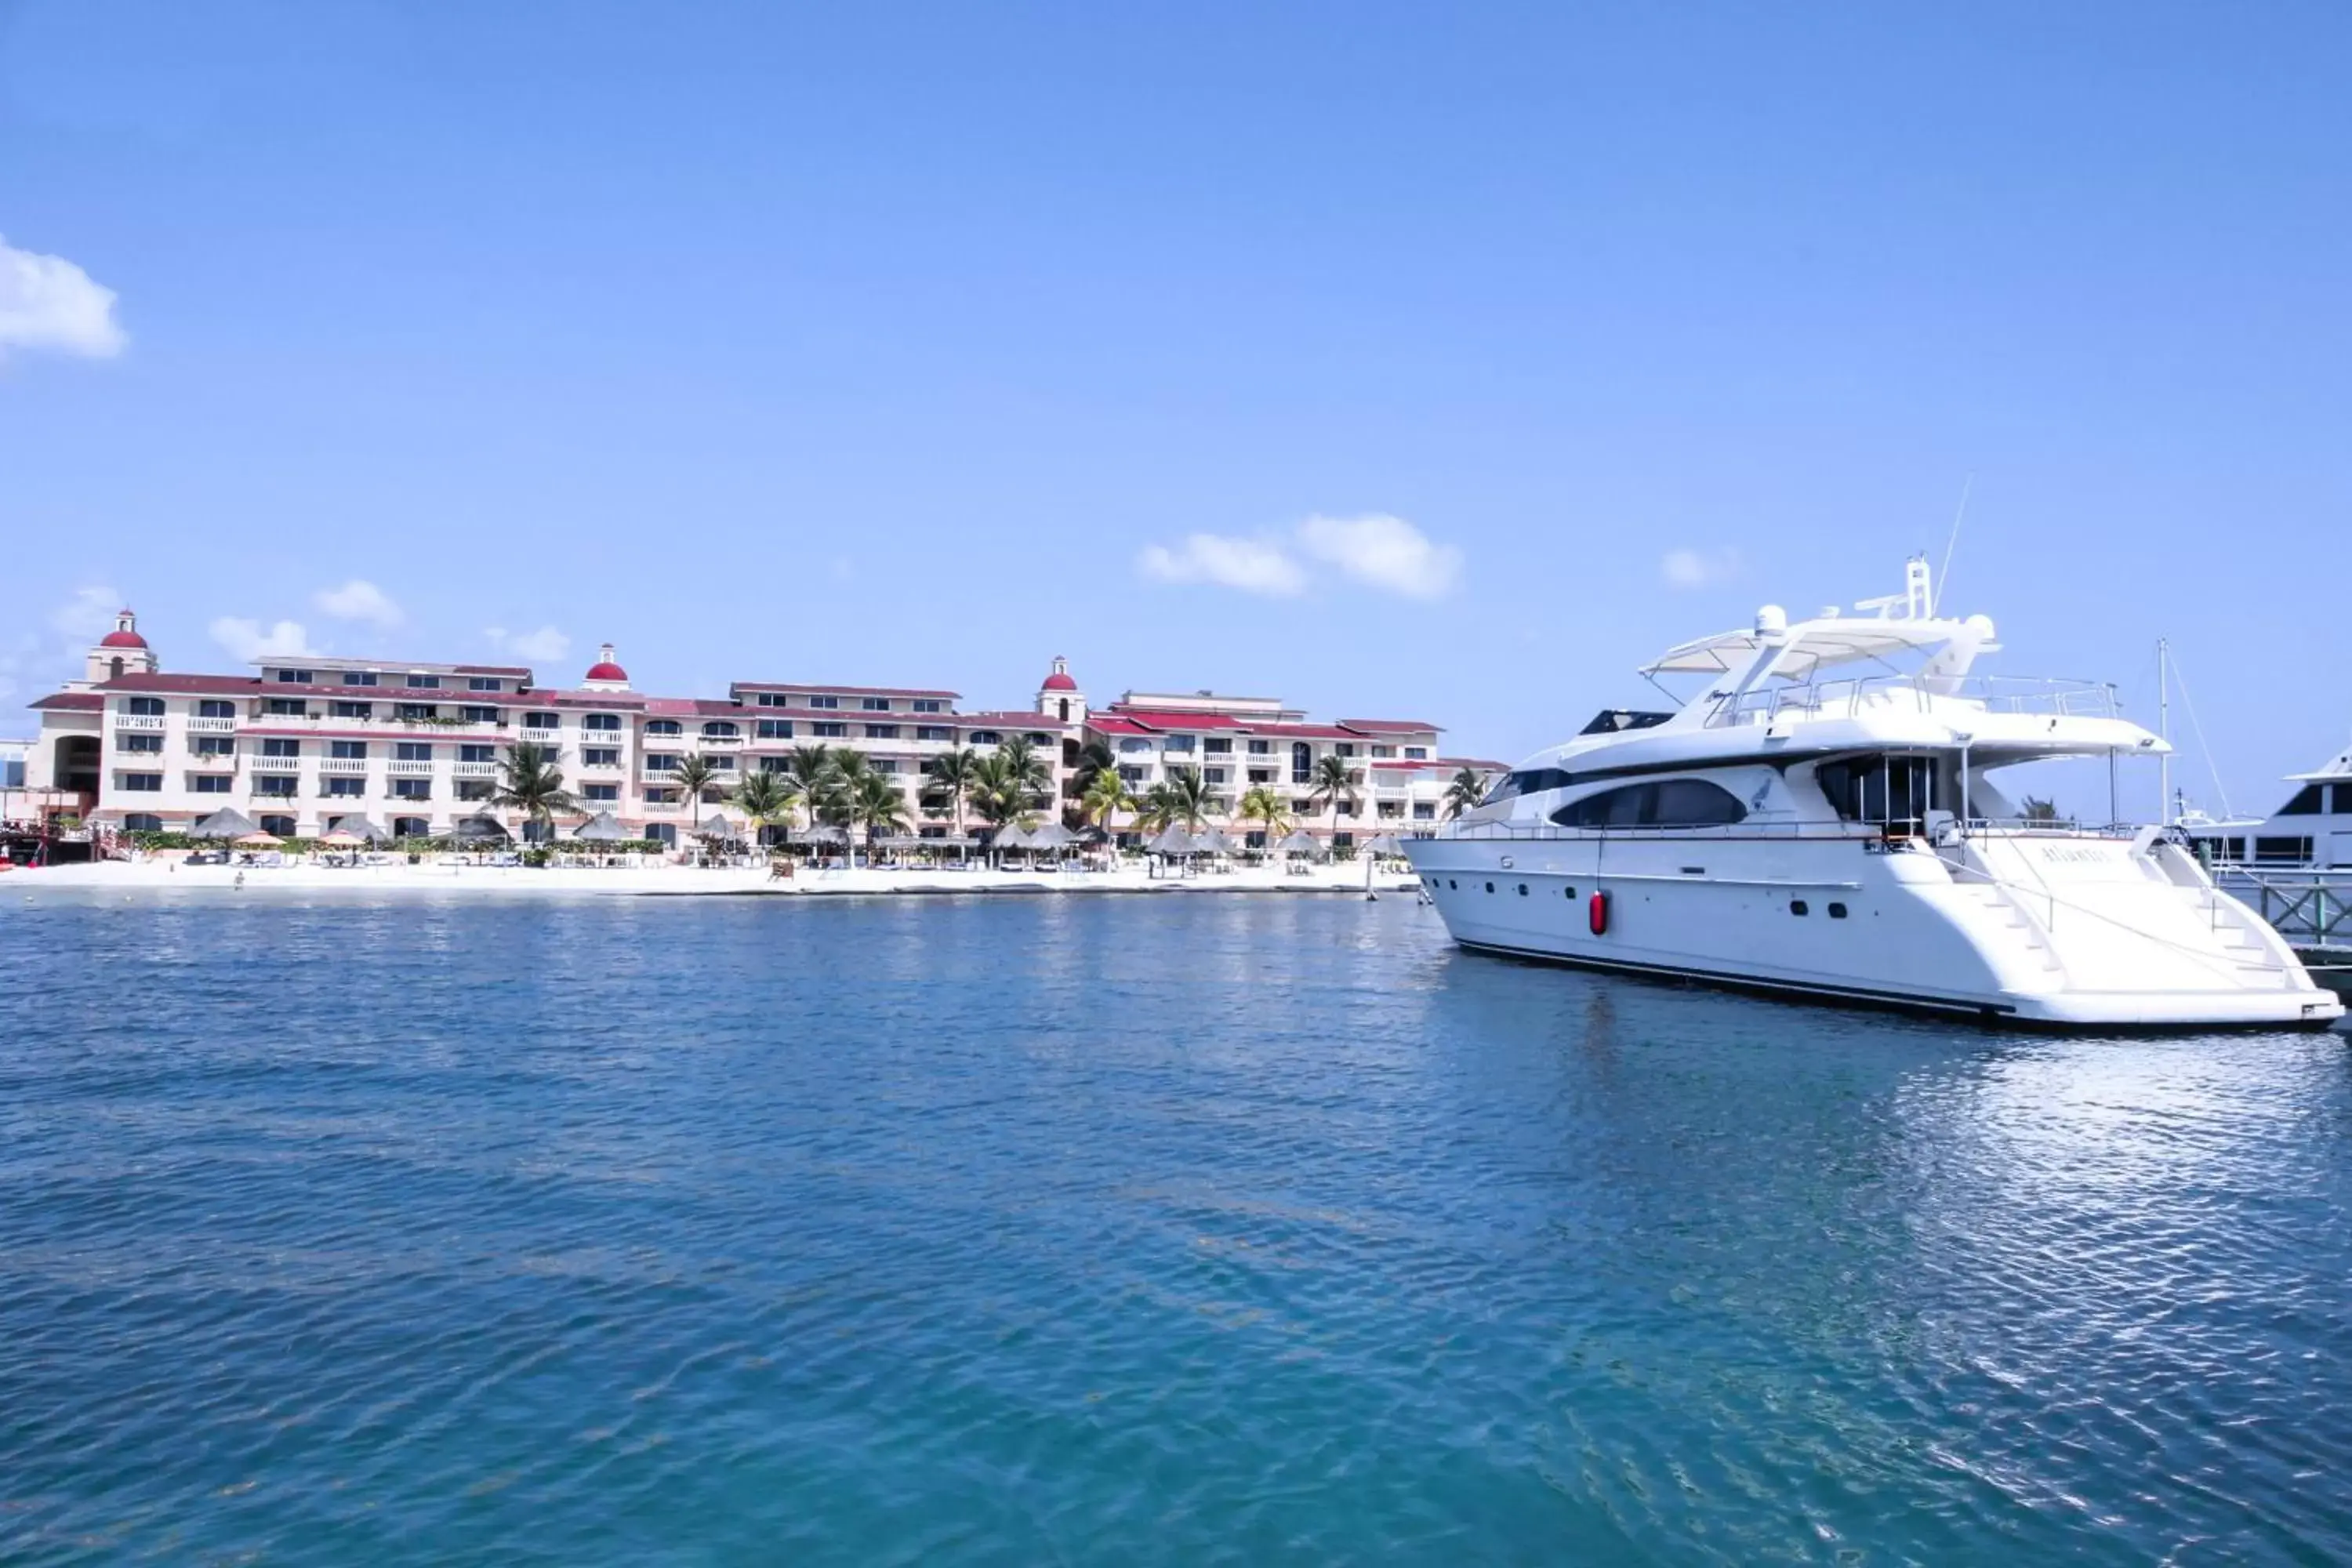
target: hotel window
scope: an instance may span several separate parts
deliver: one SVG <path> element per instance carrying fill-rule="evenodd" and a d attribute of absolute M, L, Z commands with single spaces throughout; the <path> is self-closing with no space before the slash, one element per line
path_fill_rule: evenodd
<path fill-rule="evenodd" d="M 152 814 L 128 814 L 124 819 L 124 829 L 130 832 L 157 832 L 162 830 L 163 826 L 161 817 Z"/>
<path fill-rule="evenodd" d="M 793 738 L 793 729 L 792 721 L 763 719 L 757 721 L 756 735 L 761 740 L 787 740 Z"/>
<path fill-rule="evenodd" d="M 998 745 L 1001 742 L 1001 733 L 993 731 L 979 731 L 971 733 L 969 737 L 970 743 L 976 746 L 982 745 Z"/>
<path fill-rule="evenodd" d="M 300 756 L 300 742 L 297 738 L 264 738 L 262 744 L 262 756 L 273 758 L 293 758 Z"/>
<path fill-rule="evenodd" d="M 1401 817 L 1402 814 L 1401 804 L 1393 802 L 1380 802 L 1377 806 L 1377 816 L 1383 819 L 1392 819 Z"/>
<path fill-rule="evenodd" d="M 1304 798 L 1294 798 L 1290 804 L 1294 814 L 1304 816 L 1317 809 L 1316 805 L 1312 800 Z"/>
<path fill-rule="evenodd" d="M 1375 743 L 1370 747 L 1370 755 L 1374 758 L 1395 758 L 1397 750 L 1393 745 Z"/>
<path fill-rule="evenodd" d="M 1252 739 L 1245 743 L 1248 754 L 1255 756 L 1264 756 L 1270 755 L 1272 752 L 1272 742 L 1265 740 Z"/>
<path fill-rule="evenodd" d="M 158 753 L 162 752 L 163 737 L 161 733 L 127 733 L 118 738 L 118 747 L 122 752 L 135 753 Z"/>
<path fill-rule="evenodd" d="M 409 674 L 405 679 L 405 685 L 412 689 L 437 689 L 440 686 L 440 679 L 437 675 Z"/>
<path fill-rule="evenodd" d="M 425 818 L 414 816 L 395 816 L 391 824 L 394 838 L 415 837 L 422 837 L 429 836 L 429 824 Z M 266 828 L 269 819 L 264 817 L 263 822 Z"/>
<path fill-rule="evenodd" d="M 496 723 L 499 721 L 499 711 L 497 708 L 488 706 L 466 706 L 461 709 L 461 719 L 469 723 Z"/>
<path fill-rule="evenodd" d="M 620 760 L 619 751 L 614 748 L 590 748 L 583 750 L 582 766 L 618 766 Z"/>
<path fill-rule="evenodd" d="M 1248 782 L 1253 784 L 1267 784 L 1274 783 L 1274 773 L 1273 769 L 1253 768 L 1248 770 Z"/>
<path fill-rule="evenodd" d="M 1311 748 L 1307 742 L 1293 742 L 1291 750 L 1292 784 L 1302 784 L 1313 782 L 1313 759 Z"/>
<path fill-rule="evenodd" d="M 674 789 L 664 787 L 648 787 L 642 792 L 644 800 L 649 805 L 667 805 L 676 803 L 677 793 Z"/>
<path fill-rule="evenodd" d="M 392 798 L 412 800 L 431 799 L 431 780 L 423 778 L 396 778 L 392 781 Z"/>
<path fill-rule="evenodd" d="M 1189 735 L 1171 735 L 1164 740 L 1164 748 L 1168 752 L 1189 753 L 1195 750 L 1195 737 Z"/>
<path fill-rule="evenodd" d="M 362 777 L 342 775 L 328 777 L 322 780 L 321 794 L 326 796 L 354 797 L 364 795 L 366 781 Z"/>
<path fill-rule="evenodd" d="M 643 760 L 644 770 L 648 773 L 667 773 L 675 771 L 678 767 L 680 759 L 677 755 L 667 753 L 647 753 Z"/>
<path fill-rule="evenodd" d="M 313 679 L 313 672 L 308 669 L 289 669 L 277 670 L 276 679 L 279 683 L 299 684 L 310 684 Z"/>
<path fill-rule="evenodd" d="M 1026 738 L 1034 746 L 1044 747 L 1053 744 L 1054 737 L 1045 732 L 1033 731 L 1027 733 Z"/>
<path fill-rule="evenodd" d="M 812 731 L 815 736 L 823 738 L 846 738 L 846 724 L 836 721 L 814 721 L 812 725 Z"/>
<path fill-rule="evenodd" d="M 945 726 L 922 725 L 915 728 L 914 738 L 919 742 L 951 742 L 953 738 L 953 730 Z"/>
<path fill-rule="evenodd" d="M 308 708 L 305 702 L 299 699 L 271 698 L 267 700 L 265 705 L 267 713 L 273 716 L 308 717 Z"/>
<path fill-rule="evenodd" d="M 203 700 L 197 703 L 197 717 L 216 719 L 233 719 L 236 715 L 235 705 L 230 701 L 215 700 Z"/>
<path fill-rule="evenodd" d="M 1344 758 L 1352 757 L 1356 754 L 1354 742 L 1339 742 L 1333 747 L 1334 754 Z"/>
<path fill-rule="evenodd" d="M 234 782 L 233 774 L 194 774 L 189 781 L 194 793 L 204 794 L 230 794 Z"/>
<path fill-rule="evenodd" d="M 431 744 L 426 742 L 395 742 L 394 760 L 413 762 L 431 762 L 434 752 Z"/>
<path fill-rule="evenodd" d="M 705 722 L 702 726 L 702 734 L 709 739 L 733 739 L 740 735 L 739 726 L 731 721 L 719 721 Z"/>
<path fill-rule="evenodd" d="M 560 721 L 558 714 L 551 712 L 531 712 L 524 715 L 522 727 L 526 730 L 552 731 L 559 728 Z"/>
<path fill-rule="evenodd" d="M 262 830 L 281 837 L 292 837 L 297 836 L 297 825 L 294 817 L 283 815 L 266 815 L 258 819 Z"/>
<path fill-rule="evenodd" d="M 1204 753 L 1230 755 L 1232 749 L 1231 738 L 1223 737 L 1212 737 L 1203 741 L 1202 749 Z"/>
<path fill-rule="evenodd" d="M 495 747 L 488 744 L 461 744 L 458 749 L 458 761 L 469 763 L 490 763 L 496 760 Z"/>
<path fill-rule="evenodd" d="M 467 689 L 477 692 L 498 692 L 503 690 L 503 685 L 499 679 L 476 676 L 468 678 Z"/>
<path fill-rule="evenodd" d="M 710 771 L 714 773 L 735 771 L 737 767 L 737 757 L 731 754 L 722 753 L 713 753 L 705 758 Z"/>
<path fill-rule="evenodd" d="M 789 702 L 783 694 L 763 691 L 755 694 L 756 705 L 765 707 L 775 707 L 789 706 Z"/>
<path fill-rule="evenodd" d="M 1227 770 L 1222 767 L 1209 767 L 1203 769 L 1203 781 L 1212 785 L 1223 785 L 1226 781 Z"/>
<path fill-rule="evenodd" d="M 372 719 L 373 707 L 371 702 L 352 700 L 335 700 L 330 704 L 331 717 L 362 720 Z"/>
<path fill-rule="evenodd" d="M 277 798 L 291 798 L 297 794 L 298 779 L 292 774 L 258 775 L 254 782 L 254 792 L 257 795 Z"/>
<path fill-rule="evenodd" d="M 1147 739 L 1131 737 L 1120 739 L 1118 749 L 1120 752 L 1130 754 L 1147 752 L 1151 749 L 1152 742 Z"/>
<path fill-rule="evenodd" d="M 341 683 L 348 687 L 373 688 L 379 685 L 378 673 L 372 671 L 357 670 L 344 672 Z"/>
<path fill-rule="evenodd" d="M 494 781 L 484 779 L 465 779 L 455 782 L 454 796 L 460 801 L 476 802 L 490 800 L 495 793 Z"/>
<path fill-rule="evenodd" d="M 869 724 L 864 727 L 866 737 L 869 739 L 885 740 L 897 740 L 899 736 L 899 726 L 893 724 Z"/>
<path fill-rule="evenodd" d="M 912 701 L 911 708 L 914 712 L 921 714 L 941 714 L 947 712 L 947 706 L 943 700 L 930 699 L 917 699 Z"/>
<path fill-rule="evenodd" d="M 133 715 L 157 717 L 163 716 L 166 707 L 161 699 L 148 697 L 134 697 L 127 700 L 124 705 L 124 711 Z"/>
<path fill-rule="evenodd" d="M 667 720 L 653 720 L 645 724 L 645 733 L 647 737 L 674 738 L 682 735 L 682 728 L 677 721 Z"/>
<path fill-rule="evenodd" d="M 869 763 L 871 770 L 877 774 L 889 775 L 896 775 L 901 771 L 899 763 L 894 759 L 872 759 Z"/>
<path fill-rule="evenodd" d="M 225 757 L 235 755 L 235 742 L 231 736 L 200 736 L 192 737 L 191 746 L 194 754 L 200 757 Z"/>
<path fill-rule="evenodd" d="M 397 720 L 411 721 L 430 721 L 437 719 L 437 705 L 425 703 L 400 702 L 394 704 L 394 716 Z"/>
<path fill-rule="evenodd" d="M 787 771 L 788 760 L 779 756 L 766 756 L 759 759 L 758 771 L 764 773 L 778 774 Z"/>
<path fill-rule="evenodd" d="M 335 740 L 329 742 L 329 756 L 340 759 L 363 759 L 368 755 L 367 743 L 360 741 Z"/>
<path fill-rule="evenodd" d="M 812 695 L 808 700 L 809 707 L 817 710 L 837 710 L 840 704 L 838 697 L 826 695 Z"/>
<path fill-rule="evenodd" d="M 163 776 L 159 773 L 125 773 L 119 774 L 121 789 L 129 792 L 160 792 Z"/>
<path fill-rule="evenodd" d="M 1118 769 L 1118 774 L 1122 783 L 1130 786 L 1140 784 L 1144 781 L 1146 770 L 1142 767 L 1129 764 L 1122 764 Z"/>
<path fill-rule="evenodd" d="M 607 713 L 590 713 L 583 721 L 583 729 L 592 732 L 605 732 L 617 731 L 622 726 L 617 715 Z"/>
<path fill-rule="evenodd" d="M 1434 820 L 1435 809 L 1433 803 L 1421 802 L 1413 804 L 1412 810 L 1412 819 L 1419 821 Z"/>
<path fill-rule="evenodd" d="M 887 712 L 891 710 L 891 702 L 887 698 L 866 697 L 861 700 L 861 710 L 875 712 Z"/>
<path fill-rule="evenodd" d="M 1428 748 L 1424 746 L 1406 746 L 1403 753 L 1406 760 L 1428 760 Z"/>
<path fill-rule="evenodd" d="M 619 798 L 619 785 L 612 784 L 588 784 L 583 785 L 583 797 L 590 802 L 616 802 Z"/>

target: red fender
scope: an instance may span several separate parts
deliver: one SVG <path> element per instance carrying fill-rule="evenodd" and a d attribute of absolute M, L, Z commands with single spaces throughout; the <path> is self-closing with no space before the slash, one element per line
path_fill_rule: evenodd
<path fill-rule="evenodd" d="M 1605 935 L 1609 928 L 1610 910 L 1610 895 L 1607 891 L 1595 889 L 1589 899 L 1589 926 L 1591 933 L 1596 936 Z"/>

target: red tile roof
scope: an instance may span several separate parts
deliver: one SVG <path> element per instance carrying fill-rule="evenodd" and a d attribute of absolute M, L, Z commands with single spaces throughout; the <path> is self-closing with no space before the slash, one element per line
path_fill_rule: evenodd
<path fill-rule="evenodd" d="M 1256 728 L 1255 724 L 1229 714 L 1176 710 L 1121 710 L 1116 715 L 1160 731 L 1221 731 Z"/>
<path fill-rule="evenodd" d="M 928 721 L 938 720 L 962 729 L 983 728 L 994 729 L 1024 728 L 1051 731 L 1067 728 L 1062 721 L 1048 715 L 1027 710 L 1011 710 L 917 717 Z"/>
<path fill-rule="evenodd" d="M 753 716 L 766 716 L 774 711 L 745 708 L 722 700 L 665 698 L 647 698 L 643 700 L 644 710 L 650 717 L 696 717 L 744 719 Z M 611 695 L 597 693 L 582 693 L 582 697 Z"/>
<path fill-rule="evenodd" d="M 31 709 L 45 710 L 98 710 L 103 708 L 103 696 L 94 691 L 55 692 L 28 705 Z"/>
<path fill-rule="evenodd" d="M 1103 714 L 1090 714 L 1085 721 L 1086 727 L 1107 734 L 1122 735 L 1148 735 L 1155 732 L 1147 725 L 1133 720 Z"/>
<path fill-rule="evenodd" d="M 1324 739 L 1339 741 L 1357 741 L 1364 738 L 1360 732 L 1329 724 L 1299 723 L 1296 724 L 1274 723 L 1254 723 L 1247 726 L 1248 733 L 1268 737 L 1289 739 Z"/>
<path fill-rule="evenodd" d="M 1334 721 L 1344 728 L 1366 732 L 1400 733 L 1439 732 L 1443 727 L 1432 723 L 1417 721 L 1360 719 L 1342 718 Z"/>

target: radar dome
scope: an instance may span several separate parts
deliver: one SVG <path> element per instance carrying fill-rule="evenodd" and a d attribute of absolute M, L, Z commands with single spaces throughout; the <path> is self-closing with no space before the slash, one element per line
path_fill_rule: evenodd
<path fill-rule="evenodd" d="M 1785 609 L 1776 605 L 1766 605 L 1758 610 L 1755 619 L 1755 633 L 1759 637 L 1777 637 L 1786 632 L 1788 623 Z"/>

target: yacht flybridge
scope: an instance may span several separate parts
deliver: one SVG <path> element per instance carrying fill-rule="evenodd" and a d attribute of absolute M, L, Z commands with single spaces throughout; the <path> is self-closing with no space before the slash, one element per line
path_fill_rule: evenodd
<path fill-rule="evenodd" d="M 1699 678 L 1700 691 L 1671 711 L 1605 710 L 1573 739 L 1527 759 L 1456 821 L 1404 847 L 1454 938 L 1472 949 L 1810 995 L 2065 1027 L 2326 1024 L 2344 1013 L 2275 931 L 2213 883 L 2192 852 L 2159 827 L 2070 822 L 2010 796 L 1990 775 L 2016 763 L 2069 757 L 2107 763 L 2111 818 L 2117 763 L 2167 749 L 2161 738 L 2122 717 L 2109 686 L 1974 675 L 1975 661 L 1998 648 L 1990 619 L 1938 616 L 1925 560 L 1912 561 L 1903 594 L 1795 622 L 1766 605 L 1748 627 L 1675 647 L 1641 673 Z"/>

